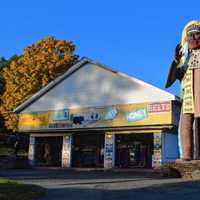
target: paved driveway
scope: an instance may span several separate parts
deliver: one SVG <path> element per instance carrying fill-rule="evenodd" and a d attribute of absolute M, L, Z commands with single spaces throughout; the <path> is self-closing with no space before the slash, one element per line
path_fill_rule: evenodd
<path fill-rule="evenodd" d="M 179 179 L 162 179 L 149 173 L 134 171 L 125 172 L 95 171 L 85 171 L 40 169 L 38 170 L 12 170 L 0 171 L 0 176 L 10 177 L 24 183 L 31 184 L 36 184 L 41 186 L 47 188 L 48 194 L 40 200 L 133 200 L 146 200 L 144 199 L 153 200 L 200 200 L 200 181 L 190 182 Z"/>

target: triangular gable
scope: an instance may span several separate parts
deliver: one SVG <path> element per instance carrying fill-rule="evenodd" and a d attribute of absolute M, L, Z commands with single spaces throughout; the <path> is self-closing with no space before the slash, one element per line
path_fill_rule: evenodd
<path fill-rule="evenodd" d="M 15 109 L 16 112 L 36 112 L 41 111 L 56 110 L 68 108 L 87 107 L 101 107 L 110 105 L 127 104 L 149 102 L 159 102 L 175 100 L 176 97 L 172 94 L 153 86 L 138 79 L 129 76 L 119 72 L 113 70 L 91 60 L 84 58 L 78 63 L 69 70 L 62 76 L 58 78 L 52 82 L 28 100 Z"/>

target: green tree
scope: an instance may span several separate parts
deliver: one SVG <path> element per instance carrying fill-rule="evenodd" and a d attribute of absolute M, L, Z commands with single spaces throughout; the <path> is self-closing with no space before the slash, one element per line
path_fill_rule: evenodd
<path fill-rule="evenodd" d="M 9 66 L 11 62 L 19 58 L 17 55 L 14 55 L 8 59 L 4 58 L 5 57 L 0 57 L 0 95 L 2 95 L 4 91 L 5 87 L 5 81 L 3 77 L 3 69 L 4 69 Z"/>
<path fill-rule="evenodd" d="M 2 73 L 3 68 L 6 66 L 7 62 L 7 61 L 4 57 L 0 57 L 0 96 L 3 92 L 5 84 Z"/>
<path fill-rule="evenodd" d="M 5 90 L 1 98 L 2 104 L 0 107 L 0 111 L 5 121 L 6 128 L 16 132 L 17 129 L 18 119 L 18 115 L 12 112 L 16 107 L 27 99 L 58 76 L 62 74 L 70 68 L 77 60 L 78 56 L 74 55 L 75 46 L 72 42 L 63 40 L 58 40 L 53 37 L 47 37 L 25 48 L 22 55 L 16 59 L 12 60 L 7 67 L 3 68 L 2 72 L 6 85 Z"/>
<path fill-rule="evenodd" d="M 19 56 L 15 55 L 13 56 L 8 59 L 4 58 L 5 57 L 0 57 L 0 95 L 2 95 L 5 90 L 5 81 L 3 77 L 3 69 L 4 69 L 9 66 L 11 62 L 19 58 L 17 57 Z M 4 123 L 4 119 L 2 115 L 1 114 L 0 112 L 0 131 L 5 131 Z M 0 106 L 2 102 L 2 101 L 0 98 Z"/>

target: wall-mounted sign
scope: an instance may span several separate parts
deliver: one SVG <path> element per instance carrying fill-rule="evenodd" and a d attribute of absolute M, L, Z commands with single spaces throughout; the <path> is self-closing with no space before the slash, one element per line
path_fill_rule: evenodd
<path fill-rule="evenodd" d="M 90 108 L 74 109 L 67 109 L 51 111 L 44 112 L 26 113 L 21 113 L 19 119 L 19 130 L 22 131 L 37 130 L 60 129 L 90 128 L 97 127 L 109 127 L 130 126 L 151 125 L 168 124 L 172 124 L 172 116 L 171 109 L 171 102 L 165 102 L 164 104 L 160 103 L 159 105 L 163 105 L 159 108 L 154 106 L 159 104 L 158 103 L 154 104 L 153 103 L 149 104 L 145 103 L 139 104 L 117 105 L 113 106 Z M 162 106 L 164 105 L 170 105 L 170 106 Z"/>
<path fill-rule="evenodd" d="M 105 115 L 104 119 L 107 120 L 112 120 L 117 116 L 118 112 L 116 108 L 114 106 L 113 108 L 109 108 L 106 114 Z"/>
<path fill-rule="evenodd" d="M 170 112 L 171 110 L 171 103 L 169 102 L 162 102 L 158 103 L 153 103 L 148 105 L 148 111 L 149 113 L 164 112 Z"/>
<path fill-rule="evenodd" d="M 70 120 L 69 111 L 69 109 L 65 109 L 61 110 L 58 110 L 54 112 L 52 112 L 50 117 L 51 119 L 51 120 L 55 121 L 59 121 Z"/>
<path fill-rule="evenodd" d="M 140 109 L 136 109 L 129 111 L 131 112 L 128 112 L 126 116 L 127 116 L 128 123 L 129 122 L 133 122 L 145 119 L 146 117 L 147 119 L 147 112 L 145 108 L 138 108 Z"/>

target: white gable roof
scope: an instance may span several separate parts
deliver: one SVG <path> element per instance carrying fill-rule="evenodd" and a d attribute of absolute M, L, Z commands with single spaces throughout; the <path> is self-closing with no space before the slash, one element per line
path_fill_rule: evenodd
<path fill-rule="evenodd" d="M 95 62 L 87 58 L 83 58 L 83 59 L 73 66 L 63 75 L 59 77 L 53 81 L 41 90 L 15 109 L 15 112 L 32 112 L 54 110 L 69 108 L 86 107 L 97 107 L 120 104 L 140 103 L 147 102 L 155 102 L 175 100 L 177 98 L 172 94 L 160 89 L 152 85 L 138 79 L 129 76 L 120 72 L 115 71 L 101 64 Z"/>

